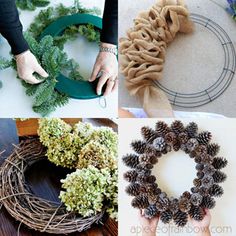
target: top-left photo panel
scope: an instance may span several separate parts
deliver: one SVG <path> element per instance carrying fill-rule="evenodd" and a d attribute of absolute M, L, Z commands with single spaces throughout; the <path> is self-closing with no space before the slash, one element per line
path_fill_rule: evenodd
<path fill-rule="evenodd" d="M 69 0 L 65 1 L 59 0 L 0 0 L 0 118 L 19 117 L 23 118 L 34 117 L 94 117 L 98 118 L 117 117 L 118 97 L 118 83 L 117 79 L 118 71 L 117 51 L 118 27 L 118 0 Z"/>

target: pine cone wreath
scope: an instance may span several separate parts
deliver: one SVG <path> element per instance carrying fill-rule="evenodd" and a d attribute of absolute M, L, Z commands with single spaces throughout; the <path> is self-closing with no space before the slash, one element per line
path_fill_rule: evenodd
<path fill-rule="evenodd" d="M 201 206 L 202 208 L 213 209 L 215 207 L 216 203 L 214 199 L 212 197 L 208 196 L 204 196 L 202 201 Z"/>
<path fill-rule="evenodd" d="M 198 126 L 195 122 L 191 122 L 188 126 L 187 124 L 186 131 L 190 138 L 192 138 L 196 137 L 196 136 L 198 132 Z"/>
<path fill-rule="evenodd" d="M 222 172 L 217 170 L 213 175 L 212 177 L 213 177 L 215 183 L 221 183 L 225 181 L 227 177 L 227 175 L 226 174 Z"/>
<path fill-rule="evenodd" d="M 175 223 L 178 227 L 183 227 L 187 224 L 188 218 L 188 214 L 179 210 L 175 215 L 174 213 L 173 219 Z"/>
<path fill-rule="evenodd" d="M 223 195 L 224 191 L 222 187 L 217 184 L 214 184 L 209 190 L 209 194 L 213 197 L 221 197 Z"/>
<path fill-rule="evenodd" d="M 124 174 L 123 176 L 126 181 L 131 182 L 136 182 L 138 174 L 136 170 L 133 170 L 129 171 L 125 173 Z"/>
<path fill-rule="evenodd" d="M 155 205 L 151 205 L 147 207 L 144 211 L 144 213 L 145 217 L 150 219 L 158 215 L 159 213 L 159 211 L 158 211 L 156 206 Z"/>
<path fill-rule="evenodd" d="M 129 154 L 125 156 L 122 158 L 122 159 L 124 163 L 127 167 L 134 168 L 136 168 L 138 166 L 139 162 L 139 156 L 138 156 L 134 154 Z"/>
<path fill-rule="evenodd" d="M 134 208 L 143 209 L 147 208 L 149 206 L 148 197 L 145 195 L 141 195 L 136 197 L 132 200 L 131 204 Z"/>
<path fill-rule="evenodd" d="M 199 144 L 206 145 L 211 141 L 212 135 L 210 132 L 206 131 L 201 133 L 197 136 L 197 139 L 199 143 Z"/>
<path fill-rule="evenodd" d="M 165 139 L 162 137 L 158 137 L 160 138 L 156 138 L 153 142 L 153 145 L 155 149 L 161 152 L 165 149 L 166 145 Z"/>
<path fill-rule="evenodd" d="M 145 152 L 146 147 L 147 149 L 147 143 L 143 141 L 137 140 L 139 141 L 133 141 L 131 144 L 132 149 L 138 154 L 144 154 Z"/>
<path fill-rule="evenodd" d="M 128 185 L 125 190 L 128 195 L 133 196 L 138 196 L 140 193 L 140 186 L 141 188 L 140 184 L 136 183 L 131 183 L 133 184 Z"/>
<path fill-rule="evenodd" d="M 160 219 L 164 224 L 166 224 L 170 223 L 171 219 L 172 221 L 173 216 L 172 212 L 170 210 L 166 210 L 166 211 L 161 212 Z"/>
<path fill-rule="evenodd" d="M 202 221 L 204 217 L 205 213 L 204 215 L 204 210 L 200 207 L 196 206 L 192 206 L 189 212 L 189 216 L 193 219 L 197 221 Z"/>
<path fill-rule="evenodd" d="M 213 157 L 217 155 L 219 153 L 220 147 L 218 144 L 212 143 L 214 144 L 208 144 L 207 147 L 207 153 Z"/>
<path fill-rule="evenodd" d="M 179 203 L 179 209 L 183 212 L 188 212 L 190 210 L 191 206 L 191 204 L 190 199 L 186 198 L 180 198 Z"/>
<path fill-rule="evenodd" d="M 156 139 L 158 137 L 157 133 L 151 128 L 146 126 L 141 128 L 141 133 L 144 139 L 147 143 L 152 143 L 154 139 Z"/>
<path fill-rule="evenodd" d="M 160 121 L 156 123 L 155 130 L 158 136 L 162 137 L 166 136 L 164 135 L 167 134 L 170 130 L 168 126 L 165 122 L 161 121 Z"/>
<path fill-rule="evenodd" d="M 169 132 L 164 136 L 166 137 L 164 137 L 166 142 L 168 145 L 172 145 L 176 143 L 177 141 L 177 137 L 175 133 L 173 132 Z"/>
<path fill-rule="evenodd" d="M 203 197 L 198 193 L 193 193 L 190 200 L 191 202 L 194 206 L 198 206 L 202 203 Z"/>
<path fill-rule="evenodd" d="M 184 132 L 185 129 L 183 123 L 180 121 L 174 121 L 171 125 L 171 129 L 174 133 L 178 135 L 179 134 L 183 132 Z"/>
<path fill-rule="evenodd" d="M 218 169 L 222 169 L 226 167 L 228 163 L 229 162 L 225 159 L 218 157 L 217 157 L 213 159 L 212 165 L 214 168 L 220 170 Z"/>

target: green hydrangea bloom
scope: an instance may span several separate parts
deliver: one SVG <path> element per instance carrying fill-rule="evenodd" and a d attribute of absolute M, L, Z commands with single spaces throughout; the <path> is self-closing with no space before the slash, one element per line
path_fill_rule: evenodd
<path fill-rule="evenodd" d="M 115 169 L 117 166 L 117 159 L 113 152 L 110 151 L 106 146 L 102 144 L 97 140 L 92 140 L 86 144 L 80 151 L 78 161 L 77 168 L 81 169 L 82 168 L 86 168 L 90 165 L 92 165 L 100 169 L 105 168 L 107 167 L 111 169 Z"/>
<path fill-rule="evenodd" d="M 110 170 L 107 168 L 100 170 L 93 166 L 88 166 L 88 168 L 81 169 L 77 169 L 76 171 L 72 173 L 67 175 L 66 179 L 61 180 L 62 186 L 66 191 L 61 191 L 60 196 L 61 201 L 64 203 L 68 211 L 73 211 L 78 213 L 84 217 L 90 216 L 102 211 L 104 208 L 104 203 L 106 199 L 106 193 L 108 184 L 108 180 L 111 178 L 110 174 Z"/>

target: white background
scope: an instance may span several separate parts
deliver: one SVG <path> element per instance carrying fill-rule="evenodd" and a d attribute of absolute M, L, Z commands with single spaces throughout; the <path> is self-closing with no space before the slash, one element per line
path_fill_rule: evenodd
<path fill-rule="evenodd" d="M 0 72 L 0 79 L 3 83 L 3 87 L 0 91 L 0 117 L 37 117 L 40 116 L 32 111 L 32 98 L 27 96 L 23 87 L 18 79 L 16 79 L 16 73 L 12 69 L 8 69 Z M 68 105 L 58 109 L 49 116 L 54 117 L 117 117 L 117 92 L 106 98 L 107 106 L 104 110 L 99 104 L 99 99 L 87 100 L 81 100 L 71 99 Z M 78 40 L 66 43 L 64 50 L 68 53 L 69 58 L 73 58 L 79 62 L 81 70 L 81 74 L 86 78 L 90 76 L 98 51 L 97 43 L 89 43 L 85 40 L 79 37 Z M 39 11 L 40 10 L 38 8 L 35 12 L 21 11 L 20 17 L 25 31 Z M 103 14 L 104 0 L 89 0 L 91 1 L 81 0 L 81 4 L 85 7 L 99 7 Z M 0 43 L 0 55 L 4 57 L 10 58 L 9 54 L 10 48 L 5 40 L 1 36 Z M 59 2 L 69 6 L 73 4 L 73 0 L 62 1 L 60 0 L 54 0 L 52 5 L 57 5 Z"/>
<path fill-rule="evenodd" d="M 228 159 L 229 163 L 227 167 L 223 171 L 229 176 L 226 182 L 222 184 L 225 192 L 222 198 L 216 199 L 216 207 L 211 211 L 212 217 L 211 227 L 217 227 L 230 226 L 233 232 L 213 234 L 211 235 L 236 236 L 235 216 L 236 208 L 235 198 L 236 192 L 235 186 L 236 176 L 235 167 L 236 169 L 236 151 L 235 147 L 236 133 L 236 121 L 232 119 L 200 119 L 197 121 L 200 131 L 208 130 L 208 131 L 212 132 L 213 137 L 212 141 L 220 144 L 221 148 L 219 155 Z M 131 203 L 132 197 L 129 197 L 125 192 L 125 188 L 128 184 L 123 178 L 123 173 L 129 169 L 122 164 L 122 156 L 131 152 L 130 145 L 131 141 L 141 138 L 140 130 L 142 126 L 146 126 L 155 127 L 156 119 L 130 119 L 120 119 L 119 124 L 119 193 L 119 230 L 121 236 L 134 236 L 141 235 L 141 233 L 136 233 L 134 229 L 139 229 L 140 226 L 138 216 L 138 210 L 131 207 Z M 158 183 L 162 190 L 167 192 L 170 196 L 179 197 L 184 191 L 188 190 L 193 186 L 192 182 L 196 173 L 194 161 L 187 156 L 184 152 L 181 151 L 177 152 L 173 152 L 163 157 L 155 167 L 154 172 L 156 177 L 158 177 Z M 193 233 L 179 232 L 171 232 L 171 230 L 166 233 L 159 233 L 158 236 L 167 235 L 177 235 L 181 236 L 190 235 L 194 235 Z M 165 232 L 168 226 L 161 223 L 159 223 L 159 227 L 164 227 L 161 229 Z M 187 124 L 193 120 L 184 120 L 184 123 Z M 172 223 L 170 226 L 177 230 Z M 167 120 L 169 124 L 173 120 Z M 217 228 L 217 230 L 222 230 L 221 228 Z M 132 233 L 132 228 L 134 232 Z"/>

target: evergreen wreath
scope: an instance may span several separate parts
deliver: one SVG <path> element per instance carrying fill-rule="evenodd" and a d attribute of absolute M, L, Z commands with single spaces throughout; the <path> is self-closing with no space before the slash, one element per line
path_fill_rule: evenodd
<path fill-rule="evenodd" d="M 156 216 L 160 216 L 161 221 L 166 224 L 173 220 L 176 225 L 183 228 L 186 224 L 189 216 L 195 220 L 200 221 L 204 218 L 204 209 L 210 209 L 214 208 L 216 203 L 213 197 L 221 197 L 224 193 L 223 189 L 219 184 L 226 180 L 226 174 L 220 170 L 227 166 L 228 161 L 221 157 L 216 157 L 220 149 L 219 145 L 211 142 L 212 134 L 207 131 L 198 133 L 198 125 L 192 121 L 185 127 L 181 121 L 174 121 L 169 127 L 163 120 L 156 123 L 155 130 L 146 126 L 141 129 L 143 140 L 132 141 L 131 146 L 136 154 L 128 154 L 123 157 L 123 163 L 132 169 L 124 174 L 124 178 L 130 183 L 125 190 L 127 194 L 134 197 L 131 204 L 135 208 L 144 209 L 146 218 L 152 218 Z M 196 163 L 197 176 L 193 181 L 193 186 L 190 191 L 186 191 L 178 198 L 169 198 L 166 193 L 161 190 L 156 182 L 156 178 L 152 173 L 152 169 L 162 156 L 172 151 L 177 151 L 182 150 L 192 158 Z"/>
<path fill-rule="evenodd" d="M 11 215 L 17 220 L 31 228 L 37 231 L 58 234 L 66 234 L 78 231 L 80 232 L 90 228 L 93 223 L 101 223 L 105 213 L 113 219 L 117 220 L 118 204 L 118 193 L 117 148 L 117 134 L 109 128 L 105 127 L 97 128 L 88 123 L 79 123 L 73 127 L 67 124 L 63 120 L 56 119 L 43 119 L 39 120 L 39 138 L 29 139 L 21 143 L 5 161 L 1 167 L 0 172 L 0 201 Z M 28 184 L 25 179 L 25 173 L 31 166 L 34 163 L 45 159 L 45 155 L 53 164 L 71 168 L 72 172 L 67 175 L 65 179 L 61 180 L 63 190 L 60 193 L 61 202 L 58 203 L 49 201 L 36 196 Z M 96 149 L 92 148 L 93 144 L 96 144 Z"/>
<path fill-rule="evenodd" d="M 72 59 L 68 59 L 67 55 L 62 49 L 67 40 L 75 40 L 78 34 L 82 35 L 91 42 L 99 42 L 100 38 L 100 31 L 91 24 L 76 26 L 71 26 L 66 29 L 62 35 L 54 37 L 46 36 L 40 40 L 40 36 L 47 27 L 53 22 L 64 16 L 83 13 L 96 15 L 100 14 L 100 10 L 97 8 L 83 8 L 78 0 L 76 0 L 72 7 L 65 7 L 62 3 L 55 7 L 49 7 L 41 11 L 30 26 L 28 30 L 24 35 L 31 51 L 35 55 L 39 62 L 45 69 L 48 72 L 49 76 L 44 82 L 34 85 L 22 81 L 22 85 L 26 88 L 26 95 L 32 97 L 33 101 L 32 107 L 33 111 L 44 116 L 48 115 L 59 107 L 66 105 L 70 98 L 65 94 L 58 92 L 55 88 L 57 82 L 57 78 L 60 73 L 67 74 L 70 79 L 78 80 L 84 80 L 84 79 L 79 72 L 79 64 Z M 0 57 L 0 70 L 2 70 L 11 67 L 16 70 L 16 62 L 14 58 L 10 60 Z M 35 74 L 38 79 L 43 79 L 39 75 Z"/>

